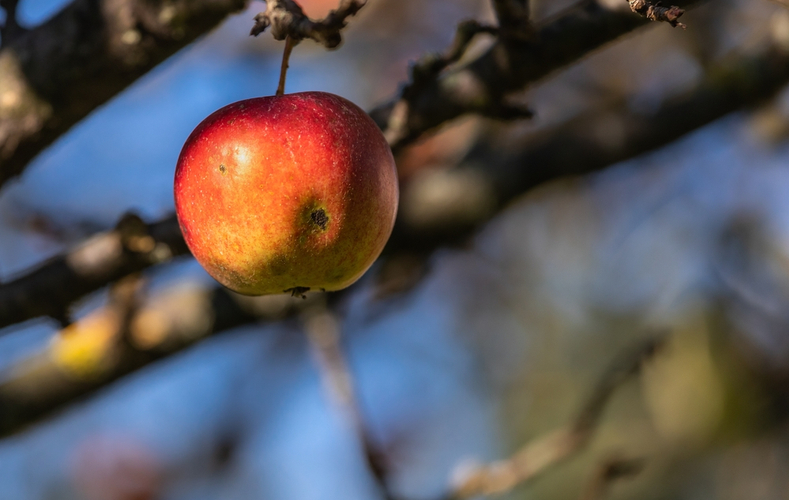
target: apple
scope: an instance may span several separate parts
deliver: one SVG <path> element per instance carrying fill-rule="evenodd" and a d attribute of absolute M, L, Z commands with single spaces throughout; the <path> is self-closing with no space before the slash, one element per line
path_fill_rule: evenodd
<path fill-rule="evenodd" d="M 380 130 L 365 112 L 348 100 L 325 92 L 305 92 L 248 99 L 225 106 L 204 119 L 187 138 L 177 163 L 174 187 L 177 218 L 189 249 L 209 274 L 227 288 L 249 296 L 290 292 L 296 295 L 308 290 L 340 290 L 357 281 L 380 254 L 393 228 L 398 202 L 398 183 L 393 155 Z"/>

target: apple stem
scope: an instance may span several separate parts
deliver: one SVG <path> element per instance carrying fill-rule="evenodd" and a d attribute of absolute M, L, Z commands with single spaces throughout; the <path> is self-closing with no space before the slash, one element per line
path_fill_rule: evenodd
<path fill-rule="evenodd" d="M 286 73 L 289 67 L 288 61 L 292 50 L 296 43 L 295 39 L 288 35 L 285 39 L 285 45 L 281 67 L 278 86 L 275 95 L 280 96 L 284 94 L 285 88 Z"/>

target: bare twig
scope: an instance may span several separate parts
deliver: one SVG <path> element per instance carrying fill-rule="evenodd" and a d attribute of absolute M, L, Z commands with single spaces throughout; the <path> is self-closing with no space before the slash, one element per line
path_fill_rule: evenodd
<path fill-rule="evenodd" d="M 678 19 L 684 14 L 684 10 L 677 6 L 663 7 L 660 1 L 656 2 L 649 0 L 627 0 L 632 11 L 652 21 L 663 22 L 667 22 L 673 27 L 679 26 L 684 29 L 687 28 L 685 24 L 679 22 Z"/>
<path fill-rule="evenodd" d="M 343 352 L 338 322 L 335 316 L 326 308 L 325 304 L 320 304 L 315 309 L 307 311 L 305 325 L 306 332 L 321 369 L 321 374 L 328 391 L 346 418 L 351 424 L 361 446 L 369 469 L 385 499 L 391 498 L 386 482 L 386 467 L 384 455 L 379 451 L 379 447 L 372 438 L 363 418 L 357 399 L 354 381 Z"/>
<path fill-rule="evenodd" d="M 549 22 L 534 27 L 535 36 L 520 40 L 501 35 L 495 44 L 484 54 L 462 67 L 443 73 L 440 77 L 421 87 L 419 92 L 406 98 L 406 106 L 397 104 L 405 98 L 402 95 L 370 112 L 381 128 L 386 127 L 396 104 L 407 111 L 400 120 L 400 133 L 392 135 L 398 138 L 390 144 L 396 151 L 441 124 L 467 113 L 487 114 L 507 116 L 513 109 L 500 110 L 503 97 L 544 77 L 553 71 L 575 61 L 606 43 L 632 30 L 645 25 L 648 21 L 631 13 L 612 10 L 597 2 L 580 2 Z M 696 0 L 677 0 L 680 5 L 691 5 Z"/>
<path fill-rule="evenodd" d="M 256 37 L 270 27 L 272 35 L 277 40 L 285 40 L 288 36 L 297 42 L 309 38 L 331 49 L 336 47 L 343 41 L 340 32 L 346 25 L 346 19 L 356 14 L 365 4 L 367 0 L 342 0 L 340 6 L 321 21 L 312 21 L 303 12 L 300 6 L 294 0 L 266 0 L 266 10 L 255 16 L 255 23 L 249 34 Z"/>
<path fill-rule="evenodd" d="M 580 500 L 603 500 L 606 496 L 606 494 L 614 482 L 632 477 L 642 471 L 644 467 L 644 459 L 629 459 L 618 457 L 614 457 L 606 460 L 598 466 L 582 491 L 580 496 Z"/>
<path fill-rule="evenodd" d="M 542 437 L 528 444 L 508 459 L 477 467 L 467 472 L 461 481 L 441 500 L 458 500 L 481 495 L 499 494 L 509 491 L 517 485 L 530 480 L 566 459 L 581 451 L 591 440 L 604 409 L 615 390 L 627 380 L 636 374 L 645 361 L 651 357 L 664 342 L 666 336 L 660 335 L 648 339 L 634 348 L 621 354 L 612 364 L 600 380 L 597 386 L 575 419 L 570 425 Z"/>

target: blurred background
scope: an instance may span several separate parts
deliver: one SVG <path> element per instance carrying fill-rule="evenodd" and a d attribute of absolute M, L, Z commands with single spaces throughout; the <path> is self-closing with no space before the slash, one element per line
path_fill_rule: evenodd
<path fill-rule="evenodd" d="M 788 497 L 788 92 L 785 82 L 708 122 L 689 126 L 701 107 L 677 107 L 719 82 L 747 81 L 751 62 L 788 45 L 788 4 L 769 0 L 711 0 L 686 12 L 686 30 L 655 22 L 624 36 L 511 97 L 536 112 L 533 119 L 503 122 L 476 116 L 462 116 L 400 151 L 402 244 L 387 253 L 354 288 L 331 300 L 363 420 L 387 465 L 387 483 L 400 499 L 436 499 L 465 465 L 507 457 L 527 442 L 568 423 L 616 354 L 656 331 L 670 331 L 666 345 L 635 379 L 618 388 L 588 448 L 505 497 L 549 500 L 583 497 L 599 465 L 615 455 L 642 461 L 640 473 L 611 485 L 607 499 L 780 499 Z M 67 319 L 36 318 L 0 329 L 0 393 L 5 406 L 17 395 L 45 387 L 51 396 L 70 384 L 97 381 L 95 390 L 67 400 L 43 418 L 6 431 L 0 443 L 0 499 L 176 500 L 227 499 L 380 499 L 352 424 L 335 403 L 305 334 L 303 313 L 322 298 L 233 298 L 236 316 L 220 313 L 215 282 L 189 256 L 164 256 L 160 263 L 127 280 L 90 294 L 70 306 Z M 63 135 L 0 191 L 0 288 L 64 252 L 76 252 L 131 212 L 150 224 L 173 213 L 172 178 L 180 147 L 196 124 L 218 107 L 242 99 L 275 92 L 283 43 L 246 36 L 263 2 L 256 2 L 165 61 Z M 459 21 L 496 22 L 489 0 L 370 0 L 344 31 L 343 47 L 331 52 L 307 40 L 293 51 L 286 91 L 320 90 L 340 94 L 368 111 L 396 96 L 415 59 L 448 48 Z M 126 293 L 133 294 L 137 313 L 130 329 L 135 349 L 156 353 L 125 377 L 102 381 L 116 354 L 106 325 L 120 322 L 107 308 Z M 40 25 L 68 4 L 69 0 L 21 0 L 16 17 L 25 28 Z M 532 0 L 532 21 L 545 24 L 576 4 L 571 1 Z M 300 0 L 309 16 L 323 17 L 338 1 Z M 461 64 L 485 52 L 495 40 L 486 34 L 476 38 Z M 627 11 L 626 1 L 602 2 L 603 6 Z"/>

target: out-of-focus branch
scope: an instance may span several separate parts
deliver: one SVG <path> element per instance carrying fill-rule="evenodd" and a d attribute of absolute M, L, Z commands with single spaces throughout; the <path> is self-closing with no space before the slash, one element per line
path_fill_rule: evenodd
<path fill-rule="evenodd" d="M 529 30 L 529 22 L 530 16 L 528 0 L 492 0 L 492 5 L 496 14 L 499 28 L 505 33 L 512 33 L 525 32 Z"/>
<path fill-rule="evenodd" d="M 284 40 L 289 37 L 297 43 L 303 39 L 310 38 L 330 49 L 335 48 L 342 42 L 341 32 L 346 25 L 346 19 L 356 14 L 365 4 L 367 0 L 342 0 L 338 8 L 330 12 L 323 20 L 317 21 L 310 20 L 303 12 L 300 6 L 294 0 L 266 0 L 266 10 L 255 16 L 255 23 L 250 34 L 256 36 L 262 33 L 270 26 L 273 37 L 277 40 Z"/>
<path fill-rule="evenodd" d="M 445 53 L 429 53 L 423 56 L 411 66 L 411 80 L 401 91 L 401 98 L 394 106 L 383 131 L 385 138 L 389 144 L 402 144 L 404 136 L 408 133 L 409 102 L 413 98 L 420 95 L 426 87 L 433 84 L 442 72 L 449 66 L 459 61 L 476 35 L 482 33 L 495 34 L 499 33 L 499 28 L 480 24 L 475 20 L 469 20 L 461 23 L 457 26 L 455 35 L 451 45 Z M 511 109 L 501 101 L 487 109 L 488 115 L 498 115 L 502 118 L 531 117 L 532 113 L 526 108 Z M 510 111 L 503 111 L 506 107 Z"/>
<path fill-rule="evenodd" d="M 503 153 L 501 149 L 484 142 L 473 149 L 464 163 L 475 167 L 481 181 L 491 188 L 496 210 L 532 187 L 558 177 L 589 173 L 664 145 L 695 129 L 735 111 L 768 99 L 787 84 L 788 62 L 787 54 L 783 48 L 771 48 L 756 55 L 744 56 L 712 69 L 698 86 L 684 94 L 670 99 L 655 113 L 647 115 L 631 112 L 625 106 L 583 116 L 529 140 L 521 150 Z M 118 251 L 122 246 L 118 231 L 97 235 L 84 248 L 56 258 L 38 269 L 11 282 L 0 285 L 0 327 L 43 315 L 60 317 L 70 304 L 86 294 L 95 291 L 126 274 L 139 271 L 157 261 L 156 254 Z M 489 209 L 472 218 L 458 217 L 452 210 L 425 223 L 408 217 L 411 186 L 405 186 L 396 226 L 384 252 L 424 252 L 465 239 L 494 213 Z M 175 216 L 145 227 L 140 233 L 150 235 L 153 241 L 145 239 L 142 249 L 168 248 L 172 255 L 187 253 Z M 93 263 L 81 271 L 74 266 L 74 262 Z M 613 129 L 609 135 L 591 134 L 590 130 L 606 130 Z M 104 248 L 115 248 L 114 252 L 103 253 Z M 618 127 L 610 126 L 613 119 Z"/>
<path fill-rule="evenodd" d="M 648 339 L 616 358 L 608 370 L 599 381 L 597 386 L 572 423 L 565 427 L 537 439 L 522 448 L 509 458 L 486 465 L 475 467 L 465 473 L 463 477 L 442 500 L 458 500 L 483 495 L 499 494 L 509 491 L 516 486 L 533 479 L 547 470 L 584 449 L 594 435 L 599 421 L 607 403 L 616 389 L 627 380 L 638 373 L 644 362 L 648 359 L 663 345 L 666 335 L 660 335 Z"/>
<path fill-rule="evenodd" d="M 660 1 L 656 2 L 649 0 L 628 0 L 629 6 L 633 12 L 639 14 L 652 21 L 663 22 L 667 22 L 673 27 L 681 26 L 684 30 L 686 26 L 677 20 L 686 12 L 678 6 L 663 7 Z"/>
<path fill-rule="evenodd" d="M 239 11 L 247 4 L 246 0 L 74 0 L 52 19 L 30 31 L 14 30 L 13 36 L 3 38 L 0 53 L 0 186 L 23 171 L 28 162 L 76 123 L 175 52 L 220 23 L 228 14 Z"/>
<path fill-rule="evenodd" d="M 17 363 L 0 374 L 0 436 L 11 434 L 130 373 L 178 351 L 210 335 L 259 320 L 281 318 L 313 303 L 312 297 L 305 301 L 286 296 L 250 297 L 239 296 L 220 287 L 199 287 L 195 285 L 178 285 L 143 300 L 139 295 L 139 284 L 127 281 L 114 290 L 107 304 L 60 331 L 42 351 Z"/>
<path fill-rule="evenodd" d="M 669 98 L 653 114 L 634 113 L 625 102 L 605 109 L 598 109 L 544 132 L 526 137 L 520 150 L 506 149 L 489 141 L 480 141 L 460 164 L 462 168 L 450 171 L 445 175 L 474 178 L 474 186 L 462 182 L 454 183 L 465 192 L 460 197 L 447 194 L 448 202 L 442 206 L 432 198 L 422 206 L 420 199 L 420 179 L 403 186 L 398 221 L 386 251 L 427 252 L 440 245 L 462 241 L 495 213 L 524 192 L 540 184 L 557 178 L 591 173 L 665 145 L 696 129 L 738 110 L 766 101 L 787 85 L 788 55 L 785 47 L 770 47 L 759 53 L 736 57 L 710 68 L 698 85 L 686 92 Z M 475 207 L 471 187 L 487 192 L 480 207 Z M 452 203 L 460 198 L 464 203 Z"/>
<path fill-rule="evenodd" d="M 383 496 L 387 499 L 392 498 L 387 487 L 387 465 L 378 445 L 370 434 L 368 426 L 365 422 L 356 395 L 356 390 L 353 377 L 346 361 L 341 342 L 340 330 L 337 319 L 322 303 L 306 311 L 305 330 L 320 367 L 323 380 L 328 392 L 352 427 L 361 446 L 367 465 Z"/>
<path fill-rule="evenodd" d="M 386 129 L 393 111 L 407 110 L 397 124 L 400 129 L 397 134 L 387 133 L 395 138 L 391 145 L 395 151 L 430 130 L 465 113 L 489 114 L 489 110 L 499 108 L 507 94 L 518 90 L 577 60 L 606 43 L 650 22 L 631 13 L 613 10 L 594 1 L 584 1 L 566 11 L 557 18 L 535 27 L 533 36 L 522 39 L 503 36 L 484 54 L 461 68 L 447 72 L 426 85 L 415 95 L 401 96 L 371 113 L 381 128 Z M 680 0 L 680 5 L 691 5 L 695 0 Z"/>
<path fill-rule="evenodd" d="M 77 299 L 129 274 L 138 272 L 152 265 L 168 260 L 173 256 L 188 253 L 177 223 L 174 218 L 147 225 L 135 215 L 128 215 L 123 217 L 114 230 L 96 235 L 78 248 L 51 260 L 32 272 L 13 281 L 0 285 L 0 328 L 42 315 L 53 317 L 68 324 L 68 307 Z"/>

